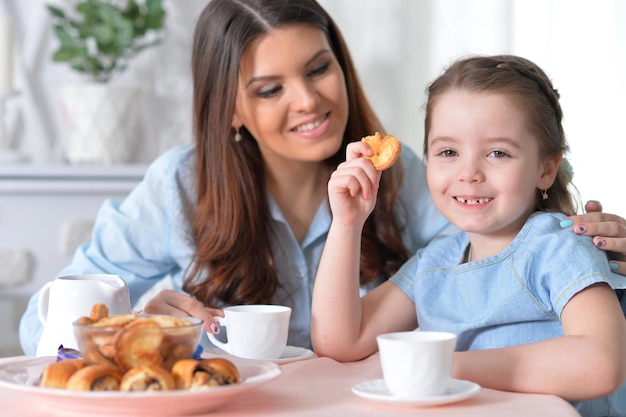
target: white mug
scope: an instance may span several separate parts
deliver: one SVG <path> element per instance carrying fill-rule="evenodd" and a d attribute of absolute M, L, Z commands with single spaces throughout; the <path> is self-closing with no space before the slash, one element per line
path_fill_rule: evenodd
<path fill-rule="evenodd" d="M 409 400 L 417 400 L 443 394 L 450 383 L 454 353 L 457 339 L 456 335 L 445 332 L 423 331 L 415 331 L 390 333 L 379 335 L 377 339 L 382 370 L 385 383 L 391 394 L 398 399 Z"/>
<path fill-rule="evenodd" d="M 60 277 L 45 284 L 39 294 L 38 307 L 39 318 L 44 327 L 43 332 L 36 351 L 36 356 L 56 356 L 60 345 L 66 348 L 78 349 L 74 334 L 72 323 L 81 316 L 89 316 L 94 304 L 103 303 L 108 307 L 110 315 L 126 314 L 131 312 L 129 292 L 126 284 L 122 278 L 116 275 L 100 274 L 86 274 Z"/>
<path fill-rule="evenodd" d="M 231 354 L 243 358 L 268 360 L 279 359 L 287 345 L 291 308 L 286 306 L 256 304 L 258 305 L 240 305 L 227 307 L 223 309 L 225 317 L 215 316 L 214 320 L 226 330 L 227 342 L 220 341 L 211 333 L 207 333 L 210 340 L 214 345 Z"/>

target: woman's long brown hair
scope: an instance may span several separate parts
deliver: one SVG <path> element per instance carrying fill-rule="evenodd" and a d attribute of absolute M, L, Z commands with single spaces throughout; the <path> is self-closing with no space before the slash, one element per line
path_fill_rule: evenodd
<path fill-rule="evenodd" d="M 251 41 L 275 28 L 292 23 L 306 23 L 320 28 L 327 36 L 344 74 L 348 90 L 349 115 L 341 150 L 325 162 L 333 169 L 345 158 L 345 149 L 348 143 L 376 131 L 385 132 L 367 101 L 345 43 L 338 29 L 328 14 L 313 0 L 212 0 L 200 15 L 195 29 L 192 62 L 194 93 L 193 104 L 194 128 L 197 156 L 197 202 L 191 209 L 193 239 L 198 246 L 183 289 L 208 305 L 269 303 L 279 285 L 277 271 L 272 252 L 272 230 L 266 192 L 262 157 L 256 142 L 246 130 L 242 129 L 243 140 L 235 143 L 231 123 L 234 111 L 241 52 Z M 361 283 L 367 283 L 381 276 L 390 276 L 409 256 L 401 238 L 401 227 L 394 212 L 398 198 L 402 171 L 399 163 L 382 175 L 377 206 L 365 225 L 362 248 Z"/>

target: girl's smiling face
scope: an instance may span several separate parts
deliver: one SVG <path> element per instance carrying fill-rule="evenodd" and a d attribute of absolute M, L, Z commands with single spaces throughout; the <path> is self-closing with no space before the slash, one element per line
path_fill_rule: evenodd
<path fill-rule="evenodd" d="M 348 98 L 343 72 L 323 31 L 311 25 L 293 24 L 273 30 L 255 40 L 244 50 L 241 59 L 238 89 L 233 125 L 236 129 L 243 126 L 252 134 L 257 141 L 264 159 L 269 163 L 283 163 L 287 161 L 321 161 L 335 154 L 341 145 L 348 118 Z"/>
<path fill-rule="evenodd" d="M 428 152 L 427 178 L 433 199 L 438 209 L 459 228 L 470 233 L 486 234 L 513 239 L 534 209 L 537 189 L 547 189 L 552 185 L 560 157 L 544 161 L 540 159 L 538 141 L 526 126 L 526 120 L 519 106 L 505 95 L 491 92 L 475 92 L 453 89 L 438 97 L 431 114 L 431 126 L 427 136 Z"/>

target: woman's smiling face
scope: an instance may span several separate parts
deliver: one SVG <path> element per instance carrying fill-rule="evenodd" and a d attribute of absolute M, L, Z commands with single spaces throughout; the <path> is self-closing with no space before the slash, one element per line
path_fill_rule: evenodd
<path fill-rule="evenodd" d="M 233 125 L 236 129 L 243 125 L 257 141 L 264 159 L 267 163 L 293 161 L 322 161 L 334 155 L 341 146 L 348 117 L 348 100 L 344 74 L 323 31 L 311 25 L 295 24 L 275 29 L 260 37 L 247 46 L 241 58 L 237 97 Z"/>

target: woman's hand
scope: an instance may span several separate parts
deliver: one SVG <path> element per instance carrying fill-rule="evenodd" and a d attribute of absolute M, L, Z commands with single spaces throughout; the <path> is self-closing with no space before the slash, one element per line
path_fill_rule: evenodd
<path fill-rule="evenodd" d="M 626 276 L 626 220 L 619 216 L 611 214 L 603 213 L 601 204 L 597 201 L 588 201 L 585 206 L 586 214 L 567 217 L 571 222 L 565 220 L 561 223 L 563 227 L 573 226 L 573 230 L 576 234 L 588 236 L 593 236 L 593 242 L 596 247 L 607 252 L 610 261 L 611 269 L 616 272 Z"/>
<path fill-rule="evenodd" d="M 166 289 L 161 291 L 154 297 L 146 303 L 143 312 L 150 314 L 164 314 L 181 317 L 190 316 L 203 320 L 205 330 L 214 334 L 219 333 L 219 326 L 213 319 L 214 316 L 225 316 L 221 310 L 206 307 L 199 301 L 189 296 L 173 290 Z"/>

